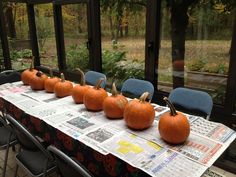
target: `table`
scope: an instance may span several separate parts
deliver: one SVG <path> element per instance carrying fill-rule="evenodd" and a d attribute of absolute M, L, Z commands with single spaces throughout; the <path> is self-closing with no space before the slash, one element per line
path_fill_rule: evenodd
<path fill-rule="evenodd" d="M 144 131 L 135 132 L 128 129 L 122 120 L 113 121 L 109 125 L 110 120 L 106 119 L 103 113 L 88 112 L 82 105 L 75 105 L 70 97 L 58 99 L 52 94 L 48 94 L 43 92 L 33 92 L 27 87 L 22 86 L 20 82 L 8 86 L 0 88 L 0 108 L 4 106 L 6 111 L 27 127 L 32 133 L 42 138 L 47 142 L 54 145 L 69 155 L 74 157 L 96 176 L 143 176 L 173 176 L 179 173 L 179 176 L 200 176 L 224 151 L 236 137 L 236 133 L 232 130 L 222 124 L 211 122 L 196 116 L 188 116 L 191 126 L 191 133 L 189 139 L 184 145 L 178 146 L 171 146 L 162 141 L 157 133 L 158 116 L 167 109 L 159 106 L 155 107 L 158 111 L 154 125 L 150 128 Z"/>

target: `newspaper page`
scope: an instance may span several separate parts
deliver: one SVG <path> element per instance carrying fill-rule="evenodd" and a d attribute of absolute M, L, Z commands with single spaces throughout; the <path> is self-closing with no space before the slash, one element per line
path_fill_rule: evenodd
<path fill-rule="evenodd" d="M 141 169 L 147 173 L 152 176 L 191 176 L 189 177 L 201 176 L 207 168 L 207 167 L 191 160 L 187 159 L 183 156 L 175 152 L 168 149 L 162 147 L 154 143 L 127 132 L 124 132 L 111 139 L 102 145 L 107 151 L 137 168 Z"/>
<path fill-rule="evenodd" d="M 4 97 L 3 96 L 12 94 L 17 93 L 22 93 L 27 91 L 31 89 L 29 88 L 31 87 L 23 85 L 23 84 L 20 80 L 19 82 L 9 83 L 4 84 L 0 85 L 0 97 Z"/>
<path fill-rule="evenodd" d="M 191 159 L 208 166 L 211 166 L 213 163 L 225 149 L 222 145 L 221 143 L 212 140 L 206 137 L 200 136 L 194 133 L 195 132 L 190 132 L 190 134 L 187 140 L 184 144 L 180 145 L 171 146 L 171 145 L 162 140 L 158 131 L 158 121 L 154 121 L 154 124 L 148 129 L 142 131 L 138 131 L 128 130 L 131 132 L 150 141 L 154 142 L 166 148 L 172 149 L 173 150 Z"/>
<path fill-rule="evenodd" d="M 220 123 L 209 121 L 201 117 L 196 116 L 188 115 L 190 122 L 191 126 L 190 127 L 192 132 L 202 135 L 214 140 L 222 143 L 226 143 L 235 132 L 235 131 Z"/>
<path fill-rule="evenodd" d="M 26 112 L 27 112 L 33 108 L 42 104 L 43 103 L 38 100 L 33 98 L 32 98 L 22 94 L 9 94 L 11 95 L 7 95 L 2 98 L 9 102 L 13 104 L 20 109 Z"/>
<path fill-rule="evenodd" d="M 88 146 L 101 153 L 105 155 L 109 154 L 108 153 L 103 147 L 102 144 L 118 135 L 124 131 L 121 131 L 110 127 L 109 124 L 106 124 L 99 127 L 97 127 L 91 131 L 88 132 L 82 135 L 79 139 L 79 141 L 80 141 Z"/>
<path fill-rule="evenodd" d="M 31 109 L 26 112 L 31 115 L 40 119 L 44 119 L 45 117 L 52 116 L 56 115 L 65 111 L 67 109 L 62 109 L 62 108 L 58 106 L 53 104 L 48 104 L 44 103 L 39 105 L 38 106 Z"/>

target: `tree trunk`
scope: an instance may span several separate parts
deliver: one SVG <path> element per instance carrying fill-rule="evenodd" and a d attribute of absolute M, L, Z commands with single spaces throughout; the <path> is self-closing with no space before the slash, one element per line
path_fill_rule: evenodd
<path fill-rule="evenodd" d="M 5 16 L 7 21 L 8 27 L 8 36 L 11 38 L 16 38 L 16 33 L 14 21 L 12 10 L 12 5 L 11 7 L 10 5 L 6 7 Z"/>
<path fill-rule="evenodd" d="M 186 30 L 188 23 L 188 17 L 187 13 L 188 7 L 183 4 L 176 4 L 172 6 L 171 11 L 171 30 L 172 50 L 172 59 L 173 73 L 172 78 L 173 76 L 173 88 L 182 87 L 184 86 L 184 64 L 185 46 L 185 42 Z"/>
<path fill-rule="evenodd" d="M 112 12 L 111 8 L 109 8 L 109 14 L 108 14 L 110 29 L 112 41 L 115 37 L 115 36 L 113 24 L 112 15 L 111 16 Z"/>

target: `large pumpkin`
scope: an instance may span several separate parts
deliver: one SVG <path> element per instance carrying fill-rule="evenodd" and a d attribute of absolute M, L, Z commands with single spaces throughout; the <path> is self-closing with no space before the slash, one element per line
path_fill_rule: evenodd
<path fill-rule="evenodd" d="M 30 66 L 30 68 L 25 70 L 21 73 L 21 81 L 22 81 L 24 85 L 29 85 L 30 83 L 31 78 L 37 73 L 37 69 L 36 71 L 33 67 L 33 63 L 34 59 L 32 58 Z"/>
<path fill-rule="evenodd" d="M 162 138 L 164 140 L 169 143 L 174 144 L 179 144 L 184 142 L 188 137 L 190 133 L 190 125 L 185 115 L 180 112 L 176 112 L 176 111 L 172 103 L 165 97 L 164 99 L 169 107 L 170 109 L 170 111 L 162 115 L 159 120 L 158 128 L 160 135 Z"/>
<path fill-rule="evenodd" d="M 98 111 L 102 110 L 103 106 L 103 102 L 104 100 L 108 95 L 106 91 L 102 88 L 100 88 L 100 85 L 103 80 L 104 79 L 100 79 L 93 88 L 88 89 L 84 95 L 83 102 L 85 106 L 88 110 L 94 111 Z"/>
<path fill-rule="evenodd" d="M 76 69 L 80 72 L 81 78 L 80 84 L 76 85 L 72 90 L 72 93 L 71 94 L 73 99 L 76 104 L 81 103 L 83 103 L 83 99 L 84 95 L 86 92 L 90 87 L 89 86 L 85 84 L 85 77 L 83 71 L 79 69 Z"/>
<path fill-rule="evenodd" d="M 108 97 L 106 97 L 103 103 L 103 108 L 105 115 L 109 118 L 115 119 L 118 118 L 122 118 L 123 116 L 124 111 L 125 107 L 126 106 L 128 102 L 126 98 L 122 95 L 117 93 L 117 89 L 116 88 L 115 83 L 113 83 L 112 88 L 112 95 Z"/>
<path fill-rule="evenodd" d="M 138 99 L 135 99 L 129 102 L 125 108 L 124 113 L 124 119 L 128 127 L 132 129 L 139 130 L 145 129 L 151 126 L 154 120 L 155 115 L 155 111 L 152 105 L 148 102 L 146 102 L 146 100 L 149 94 L 148 92 L 144 92 L 138 101 Z"/>
<path fill-rule="evenodd" d="M 57 77 L 54 77 L 51 69 L 49 70 L 50 72 L 50 77 L 45 81 L 44 86 L 46 92 L 53 93 L 54 91 L 55 84 L 59 82 L 61 80 Z"/>
<path fill-rule="evenodd" d="M 54 92 L 56 96 L 60 98 L 65 97 L 71 95 L 71 91 L 73 87 L 73 85 L 70 81 L 66 81 L 63 73 L 61 73 L 61 81 L 56 83 L 54 88 Z"/>
<path fill-rule="evenodd" d="M 39 71 L 34 75 L 33 75 L 30 81 L 30 85 L 32 90 L 43 90 L 44 88 L 44 83 L 47 78 L 47 76 L 40 71 Z"/>

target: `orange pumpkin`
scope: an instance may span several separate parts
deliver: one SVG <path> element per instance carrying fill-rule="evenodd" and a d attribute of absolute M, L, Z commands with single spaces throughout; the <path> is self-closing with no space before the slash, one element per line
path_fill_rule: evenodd
<path fill-rule="evenodd" d="M 74 101 L 76 104 L 81 103 L 83 103 L 83 99 L 84 95 L 86 92 L 90 87 L 87 85 L 85 85 L 85 77 L 83 71 L 79 69 L 76 69 L 80 72 L 81 78 L 80 84 L 76 85 L 72 90 L 72 97 Z"/>
<path fill-rule="evenodd" d="M 184 142 L 188 137 L 190 133 L 190 125 L 185 115 L 179 112 L 176 112 L 176 111 L 172 103 L 165 97 L 164 99 L 169 107 L 171 111 L 164 114 L 160 117 L 159 122 L 158 128 L 160 135 L 162 138 L 164 140 L 169 143 L 174 144 L 179 144 Z"/>
<path fill-rule="evenodd" d="M 40 71 L 39 71 L 34 75 L 33 75 L 30 81 L 30 85 L 32 90 L 43 90 L 44 88 L 44 83 L 47 78 L 47 76 Z"/>
<path fill-rule="evenodd" d="M 49 70 L 50 72 L 50 77 L 45 81 L 44 86 L 46 92 L 53 93 L 54 91 L 55 84 L 61 80 L 57 77 L 54 77 L 51 69 Z"/>
<path fill-rule="evenodd" d="M 118 118 L 122 118 L 123 116 L 124 111 L 126 104 L 127 106 L 128 100 L 122 95 L 117 93 L 117 89 L 116 88 L 115 83 L 113 83 L 112 88 L 112 95 L 108 97 L 106 97 L 103 103 L 103 108 L 105 115 L 109 118 L 115 119 Z"/>
<path fill-rule="evenodd" d="M 54 92 L 56 96 L 60 98 L 68 96 L 71 94 L 71 91 L 73 87 L 73 85 L 70 81 L 66 81 L 63 73 L 61 73 L 61 81 L 56 83 L 54 88 Z"/>
<path fill-rule="evenodd" d="M 102 88 L 100 88 L 100 85 L 103 80 L 104 79 L 100 79 L 93 88 L 88 89 L 84 95 L 83 102 L 85 106 L 88 110 L 94 111 L 98 111 L 102 110 L 103 106 L 103 102 L 104 100 L 108 95 L 106 91 Z"/>
<path fill-rule="evenodd" d="M 148 102 L 146 102 L 146 100 L 149 94 L 150 93 L 146 92 L 142 94 L 139 100 L 137 99 L 135 99 L 129 102 L 125 108 L 124 113 L 124 118 L 127 125 L 129 127 L 132 129 L 139 130 L 145 129 L 151 126 L 154 120 L 155 115 L 155 111 L 152 105 Z"/>
<path fill-rule="evenodd" d="M 30 83 L 31 78 L 37 73 L 37 70 L 33 69 L 33 63 L 34 59 L 32 58 L 30 66 L 30 68 L 25 70 L 21 73 L 21 81 L 22 81 L 24 85 L 29 85 Z"/>

